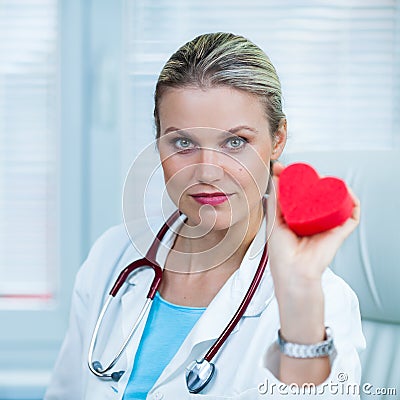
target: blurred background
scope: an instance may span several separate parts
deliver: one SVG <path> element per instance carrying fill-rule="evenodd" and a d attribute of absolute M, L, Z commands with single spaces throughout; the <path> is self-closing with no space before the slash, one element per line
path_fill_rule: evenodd
<path fill-rule="evenodd" d="M 67 325 L 69 304 L 74 277 L 95 239 L 109 227 L 122 222 L 122 195 L 124 180 L 131 163 L 144 147 L 153 140 L 155 132 L 152 118 L 154 89 L 158 74 L 170 55 L 185 42 L 202 33 L 217 31 L 228 31 L 245 36 L 263 48 L 274 64 L 281 79 L 289 130 L 287 154 L 334 154 L 332 169 L 344 162 L 352 164 L 352 152 L 363 153 L 367 171 L 380 171 L 375 180 L 383 174 L 388 153 L 396 163 L 400 142 L 400 0 L 191 0 L 0 0 L 0 399 L 41 399 Z M 390 201 L 398 205 L 400 167 L 397 163 L 389 182 L 396 189 Z M 399 303 L 394 303 L 386 322 L 397 323 Z M 400 383 L 399 375 L 388 383 L 392 385 Z M 392 367 L 400 361 L 392 353 Z M 379 319 L 379 308 L 371 318 Z"/>

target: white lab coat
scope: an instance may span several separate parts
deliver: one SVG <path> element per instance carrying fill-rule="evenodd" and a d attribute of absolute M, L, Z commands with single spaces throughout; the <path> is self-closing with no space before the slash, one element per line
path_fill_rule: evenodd
<path fill-rule="evenodd" d="M 276 343 L 279 320 L 277 301 L 274 295 L 271 275 L 268 266 L 261 283 L 244 316 L 213 361 L 216 367 L 216 375 L 201 394 L 189 394 L 185 380 L 185 367 L 192 361 L 202 357 L 222 331 L 238 307 L 252 279 L 260 258 L 265 237 L 265 221 L 244 257 L 240 267 L 223 286 L 196 324 L 148 394 L 148 400 L 219 399 L 233 399 L 240 400 L 280 398 L 289 399 L 307 398 L 307 396 L 287 395 L 289 388 L 284 388 L 276 377 L 279 359 L 279 351 Z M 132 369 L 135 355 L 145 323 L 145 318 L 114 370 L 126 370 L 119 382 L 101 380 L 93 375 L 87 367 L 87 354 L 92 332 L 105 298 L 119 273 L 126 265 L 142 256 L 162 223 L 161 219 L 150 221 L 151 230 L 146 223 L 138 223 L 133 235 L 133 246 L 123 225 L 112 228 L 96 241 L 77 276 L 73 294 L 69 328 L 62 346 L 45 400 L 96 400 L 121 400 Z M 331 357 L 331 374 L 323 384 L 337 383 L 337 393 L 332 395 L 332 399 L 344 398 L 351 399 L 359 396 L 340 395 L 343 391 L 341 380 L 346 379 L 345 383 L 359 383 L 361 371 L 358 352 L 366 346 L 362 331 L 357 297 L 348 285 L 328 268 L 323 275 L 323 289 L 325 297 L 325 323 L 332 328 L 336 351 Z M 94 359 L 102 362 L 103 366 L 113 358 L 130 329 L 143 304 L 153 275 L 149 268 L 137 272 L 130 277 L 126 292 L 115 300 L 103 325 L 96 348 Z M 159 249 L 157 259 L 162 267 L 174 238 L 170 231 L 163 242 L 167 245 Z M 325 394 L 316 397 L 323 399 L 330 398 L 331 391 L 326 387 Z"/>

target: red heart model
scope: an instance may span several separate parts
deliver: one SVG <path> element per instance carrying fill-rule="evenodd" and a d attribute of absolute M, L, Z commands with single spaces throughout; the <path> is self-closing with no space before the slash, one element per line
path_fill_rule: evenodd
<path fill-rule="evenodd" d="M 310 165 L 303 163 L 295 163 L 286 167 L 281 173 L 279 177 L 279 185 L 278 194 L 279 202 L 282 214 L 289 228 L 299 236 L 307 236 L 315 234 L 331 229 L 344 223 L 351 215 L 354 204 L 345 184 L 341 179 L 330 177 L 320 178 L 317 173 Z"/>

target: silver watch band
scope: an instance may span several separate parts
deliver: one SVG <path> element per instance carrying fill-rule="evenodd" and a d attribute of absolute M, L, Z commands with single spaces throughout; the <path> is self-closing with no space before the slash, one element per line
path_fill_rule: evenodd
<path fill-rule="evenodd" d="M 334 348 L 332 333 L 330 327 L 325 327 L 326 337 L 324 341 L 311 345 L 288 342 L 281 336 L 280 329 L 278 331 L 278 342 L 281 352 L 286 355 L 290 357 L 297 358 L 312 358 L 328 356 L 333 352 Z"/>

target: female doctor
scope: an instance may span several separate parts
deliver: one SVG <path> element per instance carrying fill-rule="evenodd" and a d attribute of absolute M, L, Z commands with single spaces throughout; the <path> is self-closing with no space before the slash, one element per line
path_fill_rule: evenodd
<path fill-rule="evenodd" d="M 299 237 L 289 230 L 281 215 L 278 202 L 270 189 L 277 185 L 283 166 L 275 162 L 282 153 L 287 137 L 287 124 L 282 108 L 280 83 L 273 65 L 261 49 L 243 37 L 227 33 L 203 34 L 184 45 L 166 62 L 156 85 L 154 114 L 157 132 L 157 144 L 168 194 L 181 214 L 164 236 L 154 258 L 163 270 L 161 283 L 151 303 L 113 369 L 115 379 L 97 376 L 88 368 L 88 353 L 97 321 L 108 293 L 121 271 L 134 260 L 144 256 L 138 252 L 139 242 L 147 249 L 164 221 L 161 217 L 147 224 L 139 223 L 129 237 L 123 225 L 110 229 L 95 243 L 77 276 L 73 296 L 69 328 L 62 346 L 45 399 L 49 400 L 110 399 L 242 399 L 291 398 L 295 385 L 310 384 L 320 389 L 321 398 L 354 398 L 332 389 L 345 383 L 358 384 L 360 379 L 359 350 L 365 346 L 357 298 L 348 285 L 327 267 L 342 242 L 357 227 L 360 212 L 358 199 L 353 196 L 354 205 L 352 217 L 337 228 L 309 237 Z M 141 310 L 153 278 L 153 271 L 149 268 L 136 270 L 128 277 L 126 288 L 116 297 L 100 326 L 92 357 L 89 361 L 98 360 L 98 372 L 115 358 Z M 244 297 L 264 254 L 262 248 L 267 248 L 268 263 L 250 303 L 212 359 L 207 368 L 188 378 L 188 371 L 201 361 L 228 324 Z M 200 390 L 192 390 L 195 385 L 204 377 L 207 382 Z M 268 177 L 273 163 L 273 179 Z M 209 378 L 210 368 L 215 373 Z"/>

